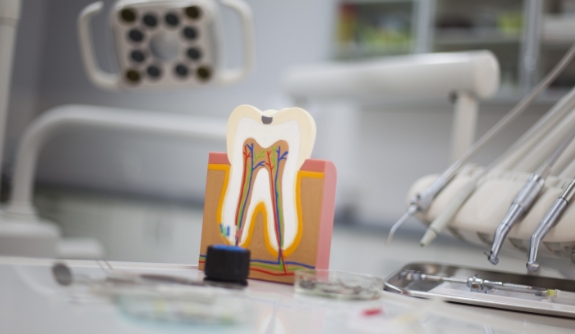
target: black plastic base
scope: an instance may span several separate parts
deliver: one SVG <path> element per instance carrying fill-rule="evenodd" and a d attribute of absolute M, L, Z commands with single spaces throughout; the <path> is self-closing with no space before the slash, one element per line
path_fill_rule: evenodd
<path fill-rule="evenodd" d="M 205 283 L 209 285 L 221 287 L 226 288 L 238 289 L 242 289 L 248 286 L 248 284 L 247 280 L 235 281 L 225 281 L 213 279 L 206 277 L 204 279 L 204 283 Z"/>

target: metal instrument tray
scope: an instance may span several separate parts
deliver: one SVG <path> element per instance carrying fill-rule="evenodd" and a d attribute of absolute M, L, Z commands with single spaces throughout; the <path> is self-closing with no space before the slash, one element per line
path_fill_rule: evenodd
<path fill-rule="evenodd" d="M 451 302 L 509 310 L 520 311 L 540 314 L 575 318 L 575 302 L 566 304 L 546 301 L 533 300 L 533 298 L 525 298 L 514 296 L 496 296 L 478 292 L 462 291 L 466 288 L 456 289 L 450 289 L 442 286 L 445 282 L 414 280 L 408 280 L 400 274 L 405 270 L 415 270 L 428 275 L 464 277 L 471 277 L 477 275 L 483 279 L 511 283 L 543 287 L 550 289 L 555 289 L 575 293 L 575 281 L 555 278 L 532 276 L 501 272 L 491 271 L 473 268 L 444 265 L 436 263 L 410 263 L 386 278 L 384 290 L 422 298 L 439 298 Z"/>

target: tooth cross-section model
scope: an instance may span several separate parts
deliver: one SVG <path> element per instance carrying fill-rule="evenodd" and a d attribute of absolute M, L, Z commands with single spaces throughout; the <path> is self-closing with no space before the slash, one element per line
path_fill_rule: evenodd
<path fill-rule="evenodd" d="M 227 153 L 210 153 L 208 168 L 200 258 L 200 268 L 202 268 L 208 245 L 227 244 L 248 248 L 251 252 L 250 277 L 288 283 L 293 283 L 295 270 L 303 268 L 328 269 L 334 210 L 336 174 L 335 166 L 328 161 L 310 159 L 316 136 L 316 127 L 313 118 L 303 109 L 295 108 L 261 111 L 251 106 L 243 105 L 236 108 L 229 117 L 227 129 Z"/>

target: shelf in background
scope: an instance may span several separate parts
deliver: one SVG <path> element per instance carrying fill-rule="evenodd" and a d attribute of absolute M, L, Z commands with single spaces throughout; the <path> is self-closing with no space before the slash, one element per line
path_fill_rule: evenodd
<path fill-rule="evenodd" d="M 405 4 L 409 4 L 409 5 L 413 4 L 416 0 L 348 0 L 340 2 L 343 4 L 351 5 L 356 4 Z"/>
<path fill-rule="evenodd" d="M 364 44 L 364 45 L 353 44 L 345 45 L 340 45 L 336 48 L 335 52 L 337 59 L 354 59 L 366 57 L 388 56 L 409 54 L 413 51 L 412 43 L 403 43 L 399 44 L 375 45 Z"/>
<path fill-rule="evenodd" d="M 339 0 L 337 26 L 332 53 L 333 58 L 344 61 L 358 60 L 368 58 L 405 55 L 417 52 L 453 52 L 483 49 L 491 50 L 499 61 L 501 72 L 501 87 L 496 97 L 488 103 L 501 104 L 513 104 L 519 101 L 527 89 L 534 86 L 557 62 L 575 41 L 575 0 L 562 0 L 544 1 L 542 7 L 525 0 L 488 0 L 484 1 L 436 0 L 434 6 L 422 5 L 425 1 L 407 0 Z M 575 85 L 575 60 L 560 77 L 553 83 L 553 87 L 543 94 L 535 103 L 548 105 L 556 102 Z M 536 66 L 527 66 L 524 61 L 526 52 L 537 53 Z"/>
<path fill-rule="evenodd" d="M 334 52 L 334 56 L 340 59 L 357 59 L 371 57 L 408 54 L 413 52 L 414 34 L 414 22 L 413 12 L 416 6 L 414 0 L 388 1 L 342 1 L 338 7 L 337 29 Z"/>
<path fill-rule="evenodd" d="M 569 46 L 575 42 L 575 16 L 555 15 L 543 15 L 543 22 L 541 32 L 541 41 L 546 46 Z"/>
<path fill-rule="evenodd" d="M 521 42 L 520 34 L 510 34 L 504 33 L 496 29 L 436 29 L 435 44 L 440 45 L 452 45 L 459 44 L 457 45 L 476 44 L 517 44 Z"/>

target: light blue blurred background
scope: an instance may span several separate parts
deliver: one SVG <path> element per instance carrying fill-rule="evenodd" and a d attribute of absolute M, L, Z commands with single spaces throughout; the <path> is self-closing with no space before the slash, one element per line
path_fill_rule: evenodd
<path fill-rule="evenodd" d="M 61 224 L 65 236 L 97 237 L 104 245 L 109 258 L 123 260 L 180 262 L 196 261 L 208 151 L 224 151 L 224 142 L 179 141 L 101 131 L 69 130 L 57 137 L 43 150 L 39 163 L 36 201 L 42 215 Z M 98 105 L 225 118 L 239 104 L 250 104 L 262 109 L 280 109 L 294 104 L 282 87 L 281 77 L 290 66 L 343 58 L 354 59 L 354 55 L 343 55 L 337 40 L 342 8 L 336 0 L 248 0 L 254 15 L 257 38 L 257 61 L 255 71 L 245 80 L 235 85 L 166 93 L 104 92 L 89 83 L 82 66 L 77 41 L 76 16 L 92 0 L 24 0 L 16 51 L 9 113 L 5 181 L 9 182 L 16 145 L 26 126 L 36 117 L 50 108 L 69 103 Z M 389 226 L 403 213 L 408 188 L 420 177 L 441 171 L 448 165 L 453 105 L 446 98 L 438 100 L 358 101 L 311 101 L 309 109 L 318 124 L 318 138 L 313 157 L 334 160 L 340 169 L 336 231 L 333 252 L 338 267 L 356 271 L 387 272 L 393 266 L 411 259 L 484 264 L 482 250 L 445 237 L 429 252 L 416 249 L 416 239 L 425 229 L 413 221 L 400 236 L 412 244 L 399 249 L 409 257 L 394 261 L 389 254 L 380 260 L 388 265 L 354 263 L 345 256 L 349 250 L 369 244 L 375 254 L 394 253 L 382 245 Z M 499 40 L 480 37 L 458 44 L 441 43 L 441 23 L 451 16 L 487 21 L 499 17 L 497 13 L 524 15 L 534 3 L 526 0 L 501 4 L 497 1 L 482 2 L 483 9 L 452 1 L 436 1 L 430 22 L 437 30 L 426 51 L 409 46 L 404 52 L 491 49 L 502 63 L 504 84 L 495 99 L 481 104 L 478 125 L 478 136 L 497 122 L 519 99 L 525 86 L 532 83 L 510 67 L 519 66 L 525 32 L 519 31 L 515 37 Z M 565 91 L 560 89 L 545 95 L 475 160 L 485 164 L 507 147 L 548 109 Z M 106 71 L 114 71 L 115 67 L 107 14 L 95 17 L 93 28 L 98 59 Z M 240 22 L 233 13 L 223 10 L 226 65 L 238 65 L 241 60 Z M 358 146 L 352 157 L 339 155 L 333 139 Z M 570 11 L 569 1 L 550 1 L 540 8 L 547 15 L 555 14 L 555 3 Z M 419 1 L 396 1 L 411 6 L 413 31 L 417 30 Z M 550 59 L 564 47 L 558 44 L 552 48 L 541 42 L 541 53 L 551 49 Z M 357 56 L 384 56 L 398 53 L 383 48 L 377 53 Z M 532 76 L 536 78 L 547 70 L 543 61 Z M 350 133 L 345 126 L 354 123 L 359 131 Z M 449 250 L 454 247 L 465 250 L 460 257 Z M 348 110 L 359 107 L 360 112 L 351 116 Z M 114 1 L 106 0 L 104 13 Z M 524 263 L 518 261 L 515 269 L 520 271 Z M 390 7 L 389 13 L 404 10 Z M 397 2 L 381 1 L 383 5 Z"/>

